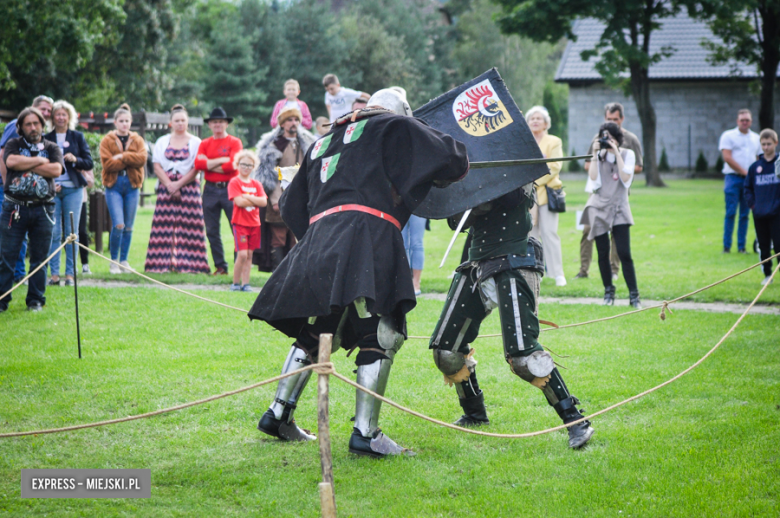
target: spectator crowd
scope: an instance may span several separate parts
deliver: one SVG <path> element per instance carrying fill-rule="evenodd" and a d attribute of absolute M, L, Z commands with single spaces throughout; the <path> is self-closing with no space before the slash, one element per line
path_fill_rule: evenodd
<path fill-rule="evenodd" d="M 230 267 L 222 245 L 221 224 L 223 212 L 232 228 L 234 244 L 232 291 L 252 291 L 248 278 L 252 263 L 264 271 L 274 271 L 297 242 L 278 211 L 282 188 L 281 168 L 298 166 L 313 143 L 330 132 L 330 125 L 339 117 L 365 107 L 370 94 L 342 86 L 334 73 L 323 76 L 324 102 L 329 117 L 313 118 L 308 105 L 300 99 L 300 84 L 292 78 L 283 84 L 283 97 L 274 106 L 270 121 L 271 130 L 260 137 L 255 152 L 244 150 L 240 139 L 228 133 L 233 117 L 217 106 L 205 120 L 213 135 L 202 140 L 189 132 L 189 114 L 180 103 L 170 109 L 170 132 L 156 140 L 150 157 L 157 180 L 156 201 L 143 271 L 157 273 L 175 272 L 229 275 Z M 5 293 L 53 254 L 65 237 L 77 232 L 79 242 L 89 246 L 87 227 L 87 189 L 95 184 L 92 150 L 78 127 L 78 113 L 69 102 L 39 95 L 16 119 L 8 123 L 0 141 L 0 196 L 2 203 L 0 234 L 0 294 Z M 605 305 L 613 305 L 621 266 L 632 307 L 641 307 L 630 243 L 630 228 L 634 223 L 629 202 L 630 188 L 635 174 L 643 170 L 642 148 L 637 136 L 623 126 L 625 118 L 621 103 L 606 104 L 603 121 L 588 150 L 586 190 L 590 195 L 580 221 L 584 227 L 580 243 L 579 279 L 588 277 L 595 240 Z M 723 253 L 731 252 L 735 221 L 737 225 L 737 252 L 746 254 L 749 213 L 752 209 L 758 248 L 762 261 L 780 248 L 780 169 L 776 168 L 778 135 L 771 129 L 753 133 L 750 110 L 739 110 L 736 127 L 723 133 L 719 145 L 723 159 L 725 206 Z M 145 140 L 130 128 L 133 124 L 131 107 L 124 103 L 113 114 L 114 129 L 103 136 L 99 146 L 102 185 L 112 223 L 109 242 L 111 275 L 134 270 L 128 259 L 148 155 Z M 547 274 L 559 286 L 566 286 L 558 227 L 559 214 L 565 211 L 565 195 L 560 177 L 561 162 L 548 163 L 549 174 L 536 181 L 532 236 L 542 243 Z M 26 304 L 29 311 L 39 311 L 44 307 L 46 286 L 73 285 L 76 267 L 71 243 L 65 247 L 66 255 L 64 276 L 59 253 L 29 279 Z M 420 294 L 424 258 L 423 237 L 428 223 L 414 215 L 402 231 L 416 294 Z M 544 157 L 563 157 L 562 139 L 548 133 L 552 123 L 548 109 L 534 105 L 524 116 Z M 82 274 L 89 274 L 88 253 L 81 249 Z M 12 295 L 0 299 L 0 313 L 8 308 Z M 772 265 L 764 263 L 765 284 L 768 280 Z M 207 240 L 215 270 L 209 270 Z M 405 97 L 403 89 L 393 87 Z"/>

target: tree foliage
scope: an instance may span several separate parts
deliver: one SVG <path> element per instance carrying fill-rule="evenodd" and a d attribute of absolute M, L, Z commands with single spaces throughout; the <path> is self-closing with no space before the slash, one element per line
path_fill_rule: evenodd
<path fill-rule="evenodd" d="M 494 0 L 503 8 L 496 20 L 502 31 L 508 34 L 519 34 L 537 41 L 555 42 L 564 37 L 576 39 L 573 29 L 573 22 L 579 18 L 596 18 L 605 24 L 597 46 L 582 53 L 581 58 L 585 60 L 596 57 L 595 67 L 608 85 L 622 88 L 634 97 L 643 128 L 644 162 L 648 185 L 664 186 L 658 174 L 656 163 L 656 118 L 649 91 L 649 67 L 671 54 L 674 49 L 667 47 L 655 52 L 650 51 L 651 34 L 660 27 L 660 20 L 673 16 L 681 10 L 678 1 L 660 0 L 561 0 L 554 2 L 547 0 Z"/>
<path fill-rule="evenodd" d="M 705 41 L 701 43 L 711 51 L 710 62 L 721 65 L 741 62 L 755 65 L 761 80 L 761 106 L 759 112 L 760 128 L 774 128 L 774 91 L 780 57 L 780 3 L 776 0 L 713 0 L 693 1 L 687 2 L 691 15 L 707 20 L 711 30 L 722 42 Z"/>
<path fill-rule="evenodd" d="M 28 105 L 32 98 L 40 94 L 47 94 L 53 97 L 71 97 L 79 92 L 79 88 L 96 80 L 100 74 L 92 66 L 95 50 L 101 45 L 113 45 L 118 39 L 117 28 L 123 24 L 126 16 L 121 7 L 122 0 L 72 0 L 68 2 L 58 2 L 55 9 L 50 2 L 30 2 L 22 0 L 3 0 L 0 4 L 0 18 L 2 22 L 0 33 L 0 91 L 6 108 L 20 109 Z"/>

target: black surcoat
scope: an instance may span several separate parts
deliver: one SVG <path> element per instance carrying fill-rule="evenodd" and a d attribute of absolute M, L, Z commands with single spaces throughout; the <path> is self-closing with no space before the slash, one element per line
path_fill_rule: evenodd
<path fill-rule="evenodd" d="M 400 321 L 416 304 L 410 271 L 400 230 L 435 183 L 453 182 L 463 177 L 468 170 L 467 152 L 463 144 L 415 119 L 384 112 L 350 121 L 339 121 L 328 134 L 310 147 L 298 173 L 280 200 L 282 218 L 299 240 L 265 285 L 249 313 L 250 318 L 262 320 L 291 337 L 296 337 L 308 318 L 326 316 L 347 306 L 360 297 L 365 297 L 370 313 L 394 316 Z M 358 211 L 343 211 L 324 216 L 312 223 L 311 219 L 330 209 L 356 204 L 380 212 L 384 217 Z"/>

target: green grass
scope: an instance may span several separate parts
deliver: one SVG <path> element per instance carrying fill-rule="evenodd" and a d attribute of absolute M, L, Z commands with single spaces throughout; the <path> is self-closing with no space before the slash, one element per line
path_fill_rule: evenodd
<path fill-rule="evenodd" d="M 530 516 L 778 516 L 780 512 L 780 390 L 777 316 L 751 315 L 706 363 L 669 387 L 594 420 L 596 434 L 587 448 L 577 452 L 567 449 L 565 431 L 521 440 L 483 438 L 444 429 L 385 407 L 380 424 L 400 444 L 417 450 L 418 457 L 377 461 L 355 457 L 347 453 L 355 391 L 335 379 L 331 383 L 331 418 L 336 496 L 341 516 L 370 517 Z M 291 340 L 240 314 L 163 289 L 79 288 L 83 360 L 77 360 L 72 292 L 69 288 L 47 289 L 47 308 L 39 315 L 24 312 L 23 289 L 0 320 L 0 432 L 65 426 L 143 413 L 224 392 L 277 375 Z M 76 432 L 0 440 L 0 514 L 75 516 L 318 516 L 319 458 L 317 444 L 284 444 L 261 435 L 254 427 L 273 396 L 273 385 L 183 411 L 144 420 Z M 701 357 L 732 325 L 738 316 L 680 310 L 662 322 L 653 311 L 590 326 L 542 333 L 542 343 L 568 358 L 557 359 L 571 391 L 582 400 L 586 413 L 602 409 L 670 378 Z M 666 190 L 632 189 L 633 250 L 643 297 L 668 299 L 757 262 L 756 256 L 721 255 L 722 195 L 719 181 L 676 181 Z M 151 468 L 153 497 L 148 500 L 43 500 L 19 498 L 20 470 L 24 468 Z M 514 433 L 538 430 L 560 424 L 539 391 L 512 375 L 502 357 L 500 339 L 489 338 L 474 343 L 493 432 Z M 397 357 L 387 395 L 404 405 L 448 422 L 461 415 L 454 389 L 445 387 L 424 341 L 409 340 Z M 567 184 L 570 212 L 562 216 L 560 228 L 569 287 L 557 288 L 547 279 L 541 289 L 545 296 L 598 296 L 602 292 L 594 264 L 590 280 L 574 281 L 579 233 L 574 230 L 574 210 L 586 202 L 580 184 Z M 441 222 L 426 237 L 427 266 L 422 278 L 424 291 L 446 291 L 457 251 L 442 271 L 436 268 L 451 234 Z M 542 318 L 565 324 L 621 313 L 625 308 L 548 304 L 541 306 Z M 755 297 L 761 275 L 753 271 L 697 299 L 745 301 Z M 410 335 L 429 335 L 441 310 L 441 301 L 421 300 L 409 317 Z M 141 267 L 153 209 L 140 210 L 130 264 Z M 309 383 L 296 415 L 300 426 L 316 430 L 315 383 Z M 209 298 L 248 309 L 255 297 L 247 293 L 205 292 Z M 229 279 L 186 275 L 161 275 L 165 282 L 229 283 Z M 340 373 L 352 376 L 353 361 L 337 351 L 333 360 Z M 90 261 L 97 278 L 109 278 L 107 264 L 94 257 Z M 493 314 L 483 325 L 482 333 L 498 333 L 499 319 Z M 769 287 L 762 301 L 779 301 L 780 282 Z M 253 281 L 261 284 L 268 275 L 253 273 Z"/>
<path fill-rule="evenodd" d="M 779 388 L 777 342 L 778 316 L 749 316 L 735 334 L 703 365 L 673 385 L 594 421 L 598 433 L 584 451 L 569 451 L 563 431 L 522 441 L 482 438 L 440 428 L 389 408 L 384 408 L 381 425 L 397 441 L 419 452 L 416 458 L 376 460 L 354 458 L 346 450 L 354 407 L 354 391 L 333 379 L 331 413 L 336 495 L 341 516 L 522 516 L 534 513 L 551 516 L 776 516 L 780 510 Z M 291 340 L 237 313 L 161 290 L 85 288 L 79 290 L 84 358 L 77 360 L 71 292 L 51 289 L 45 312 L 31 315 L 14 303 L 0 330 L 4 353 L 0 359 L 0 431 L 13 431 L 57 427 L 147 412 L 244 386 L 276 375 Z M 161 417 L 77 432 L 0 440 L 0 511 L 9 515 L 106 516 L 317 516 L 320 471 L 317 444 L 281 444 L 255 431 L 256 422 L 272 398 L 273 386 Z M 572 392 L 582 399 L 586 411 L 593 412 L 664 381 L 700 358 L 734 323 L 736 316 L 679 310 L 664 323 L 652 312 L 587 327 L 543 333 L 543 342 L 567 358 L 558 360 Z M 22 500 L 18 493 L 21 468 L 151 468 L 153 497 L 149 500 Z M 538 430 L 559 424 L 540 392 L 509 373 L 497 338 L 476 341 L 478 368 L 494 432 L 509 433 Z M 396 401 L 448 422 L 459 415 L 454 389 L 444 386 L 424 341 L 408 341 L 397 358 L 388 393 Z M 563 324 L 619 313 L 618 308 L 550 304 L 542 308 L 546 317 Z M 408 320 L 410 335 L 430 334 L 442 303 L 423 299 Z M 316 430 L 315 383 L 310 384 L 296 413 L 301 426 Z M 248 308 L 253 295 L 217 291 L 209 295 L 222 302 Z M 333 357 L 338 371 L 349 376 L 354 364 L 340 352 Z M 484 323 L 483 332 L 497 332 L 499 323 L 494 315 Z"/>
<path fill-rule="evenodd" d="M 635 224 L 631 229 L 632 249 L 640 292 L 643 298 L 659 300 L 671 299 L 704 286 L 756 263 L 759 259 L 756 254 L 743 255 L 735 253 L 721 254 L 724 208 L 721 180 L 670 180 L 666 189 L 647 188 L 639 181 L 631 188 L 631 203 Z M 582 232 L 575 230 L 575 211 L 583 208 L 587 200 L 583 181 L 566 183 L 568 213 L 560 215 L 559 234 L 561 238 L 565 274 L 569 283 L 566 287 L 556 287 L 551 279 L 544 280 L 544 296 L 602 297 L 603 289 L 598 272 L 596 248 L 588 279 L 574 279 L 579 267 L 579 243 Z M 458 263 L 466 234 L 460 236 L 443 269 L 437 268 L 452 234 L 444 221 L 432 221 L 432 231 L 425 234 L 426 265 L 423 273 L 422 288 L 424 292 L 446 292 L 449 286 L 449 276 Z M 764 275 L 757 269 L 730 282 L 694 296 L 691 300 L 704 301 L 746 302 L 752 300 Z M 139 209 L 129 261 L 139 270 L 143 268 L 154 205 L 148 204 Z M 153 275 L 152 277 L 167 283 L 230 284 L 231 279 L 227 277 L 214 278 L 206 275 L 175 274 Z M 114 276 L 108 275 L 108 263 L 92 255 L 90 262 L 95 278 L 142 282 L 139 278 L 129 274 Z M 224 216 L 222 222 L 222 236 L 227 257 L 233 248 L 231 229 Z M 764 303 L 780 303 L 780 288 L 777 283 L 761 298 Z M 252 283 L 259 287 L 268 279 L 269 273 L 252 272 Z M 618 298 L 629 297 L 622 275 L 616 283 Z M 748 234 L 749 249 L 755 236 L 751 218 Z M 108 233 L 104 239 L 107 254 Z M 150 185 L 147 181 L 147 191 L 151 191 Z"/>

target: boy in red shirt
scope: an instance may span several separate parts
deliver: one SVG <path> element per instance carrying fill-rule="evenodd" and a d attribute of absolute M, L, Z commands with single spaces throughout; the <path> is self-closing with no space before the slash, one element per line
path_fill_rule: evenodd
<path fill-rule="evenodd" d="M 252 292 L 249 283 L 252 252 L 260 247 L 261 225 L 258 208 L 267 206 L 267 197 L 260 182 L 249 177 L 258 165 L 256 156 L 250 150 L 242 150 L 235 155 L 233 166 L 240 174 L 231 179 L 227 189 L 229 198 L 234 204 L 231 222 L 233 229 L 236 257 L 234 269 L 233 280 L 230 291 Z"/>

